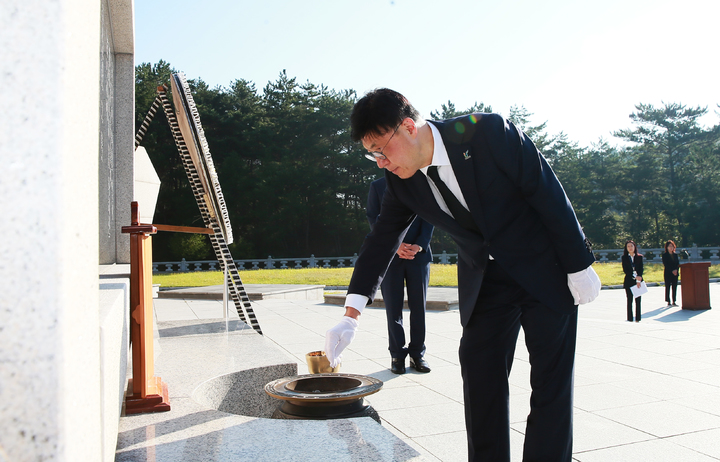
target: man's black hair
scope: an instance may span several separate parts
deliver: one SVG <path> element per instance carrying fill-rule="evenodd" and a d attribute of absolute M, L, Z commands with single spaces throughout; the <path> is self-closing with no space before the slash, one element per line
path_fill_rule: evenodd
<path fill-rule="evenodd" d="M 394 129 L 407 117 L 419 122 L 420 117 L 419 113 L 401 93 L 385 88 L 380 88 L 372 91 L 363 96 L 354 106 L 351 116 L 351 137 L 353 141 L 359 141 L 368 135 L 381 136 Z"/>

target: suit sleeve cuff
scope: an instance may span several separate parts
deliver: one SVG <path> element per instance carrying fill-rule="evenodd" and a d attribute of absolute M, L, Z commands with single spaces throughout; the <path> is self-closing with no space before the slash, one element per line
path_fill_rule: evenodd
<path fill-rule="evenodd" d="M 574 282 L 579 280 L 583 278 L 588 272 L 589 267 L 585 269 L 577 272 L 571 273 L 568 274 L 568 277 Z"/>
<path fill-rule="evenodd" d="M 367 304 L 369 300 L 367 296 L 356 294 L 348 294 L 345 301 L 345 305 L 355 309 L 361 313 L 362 313 Z"/>

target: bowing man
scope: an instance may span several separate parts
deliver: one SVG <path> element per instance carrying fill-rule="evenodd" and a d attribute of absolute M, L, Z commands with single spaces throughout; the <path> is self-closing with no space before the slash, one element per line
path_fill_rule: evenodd
<path fill-rule="evenodd" d="M 450 234 L 458 246 L 458 282 L 460 319 L 463 329 L 459 350 L 463 387 L 469 461 L 510 461 L 508 380 L 519 330 L 522 326 L 531 364 L 531 396 L 524 443 L 524 460 L 561 462 L 571 460 L 572 442 L 573 373 L 578 307 L 597 298 L 601 284 L 591 265 L 596 260 L 559 180 L 530 139 L 510 122 L 496 114 L 477 113 L 442 121 L 425 121 L 403 95 L 387 88 L 366 93 L 356 104 L 351 115 L 352 138 L 362 143 L 368 158 L 384 169 L 387 184 L 379 217 L 361 247 L 346 297 L 344 317 L 326 333 L 325 353 L 333 364 L 340 362 L 342 350 L 354 339 L 363 308 L 373 299 L 386 270 L 416 215 Z"/>

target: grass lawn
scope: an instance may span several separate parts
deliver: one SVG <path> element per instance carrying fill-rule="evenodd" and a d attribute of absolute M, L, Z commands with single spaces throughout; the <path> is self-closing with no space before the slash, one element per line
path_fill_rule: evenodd
<path fill-rule="evenodd" d="M 338 286 L 348 286 L 353 268 L 309 268 L 301 269 L 246 270 L 238 272 L 244 284 L 296 284 Z M 222 284 L 222 273 L 218 271 L 159 274 L 153 275 L 153 283 L 159 284 L 163 287 L 197 287 Z M 456 265 L 431 264 L 430 285 L 440 287 L 457 286 Z M 620 263 L 596 263 L 594 267 L 604 285 L 621 285 L 624 277 Z M 648 282 L 663 282 L 663 266 L 659 264 L 646 264 L 644 268 L 644 279 Z M 710 278 L 720 277 L 720 265 L 710 266 Z"/>
<path fill-rule="evenodd" d="M 348 286 L 354 268 L 347 268 L 317 268 L 295 269 L 249 270 L 239 271 L 240 277 L 244 284 L 300 284 L 311 285 Z M 218 271 L 207 271 L 201 272 L 158 274 L 153 274 L 153 283 L 159 284 L 163 287 L 196 287 L 222 284 L 222 273 Z M 457 286 L 456 265 L 438 265 L 431 265 L 430 284 L 436 286 Z"/>

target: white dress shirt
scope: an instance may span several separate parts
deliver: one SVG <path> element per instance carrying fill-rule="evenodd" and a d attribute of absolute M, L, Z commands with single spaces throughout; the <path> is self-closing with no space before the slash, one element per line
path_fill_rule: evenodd
<path fill-rule="evenodd" d="M 428 123 L 431 129 L 434 141 L 434 149 L 431 164 L 419 170 L 427 176 L 427 171 L 430 166 L 437 166 L 440 179 L 447 185 L 449 189 L 458 200 L 462 204 L 464 208 L 469 210 L 467 203 L 463 195 L 449 160 L 448 154 L 441 137 L 438 129 L 432 124 Z M 453 216 L 446 204 L 441 194 L 431 178 L 427 178 L 429 184 L 437 203 L 448 215 Z"/>

